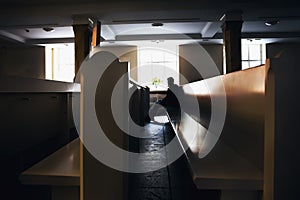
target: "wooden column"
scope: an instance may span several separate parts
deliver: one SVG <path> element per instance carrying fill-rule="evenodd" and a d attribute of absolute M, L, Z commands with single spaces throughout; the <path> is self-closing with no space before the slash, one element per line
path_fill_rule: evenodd
<path fill-rule="evenodd" d="M 242 69 L 241 62 L 241 30 L 243 21 L 242 20 L 241 12 L 229 12 L 224 15 L 221 20 L 222 21 L 223 39 L 225 47 L 226 65 L 226 73 L 237 71 Z"/>
<path fill-rule="evenodd" d="M 101 22 L 98 20 L 94 20 L 94 23 L 92 33 L 92 47 L 95 47 L 100 45 L 101 37 Z"/>
<path fill-rule="evenodd" d="M 89 54 L 91 46 L 92 27 L 91 24 L 87 23 L 85 24 L 75 24 L 73 25 L 73 29 L 75 37 L 75 75 L 77 74 L 81 64 L 88 54 Z"/>
<path fill-rule="evenodd" d="M 92 25 L 88 18 L 82 18 L 80 19 L 74 19 L 73 25 L 73 29 L 75 37 L 75 74 L 74 81 L 75 83 L 76 76 L 84 59 L 89 55 L 91 47 L 92 35 Z M 84 147 L 82 142 L 80 140 L 79 150 L 80 148 L 80 200 L 84 200 L 84 195 L 83 176 L 83 152 L 86 151 Z M 79 84 L 81 80 L 78 79 Z M 82 134 L 82 132 L 79 133 Z"/>

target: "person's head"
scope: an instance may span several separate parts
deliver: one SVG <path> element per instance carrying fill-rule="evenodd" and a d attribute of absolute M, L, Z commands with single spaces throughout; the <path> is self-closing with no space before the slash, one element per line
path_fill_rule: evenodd
<path fill-rule="evenodd" d="M 170 77 L 167 79 L 168 83 L 168 87 L 175 85 L 174 84 L 174 78 L 172 77 Z"/>

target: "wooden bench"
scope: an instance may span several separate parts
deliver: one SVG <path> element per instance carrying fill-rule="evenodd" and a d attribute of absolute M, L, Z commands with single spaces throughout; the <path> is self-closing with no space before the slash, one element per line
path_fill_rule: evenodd
<path fill-rule="evenodd" d="M 33 175 L 27 180 L 28 174 L 22 176 L 22 172 L 48 156 L 71 141 L 76 136 L 76 132 L 72 131 L 74 126 L 71 109 L 72 93 L 80 93 L 80 85 L 75 83 L 71 83 L 13 76 L 0 76 L 0 107 L 1 113 L 0 118 L 2 131 L 2 135 L 0 145 L 0 156 L 2 163 L 0 169 L 3 173 L 2 182 L 4 186 L 2 197 L 10 195 L 11 199 L 26 199 L 47 198 L 50 194 L 47 186 L 26 186 L 21 184 L 19 178 L 21 175 L 23 182 L 34 184 L 35 179 L 39 185 L 46 184 L 44 177 L 39 174 L 33 179 Z M 51 166 L 47 162 L 43 167 L 39 165 L 42 168 Z M 30 192 L 36 189 L 36 193 Z M 50 179 L 54 177 L 47 177 Z"/>
<path fill-rule="evenodd" d="M 22 173 L 20 176 L 20 180 L 23 184 L 36 185 L 48 185 L 52 186 L 52 199 L 79 199 L 80 173 L 80 165 L 79 146 L 80 140 L 77 138 L 54 153 L 36 164 Z"/>
<path fill-rule="evenodd" d="M 187 84 L 182 86 L 183 91 L 182 100 L 186 105 L 195 99 L 199 106 L 200 114 L 189 106 L 182 108 L 181 117 L 169 115 L 172 126 L 181 144 L 182 148 L 189 147 L 185 153 L 188 161 L 193 180 L 198 189 L 219 189 L 223 191 L 257 191 L 256 197 L 261 195 L 263 188 L 264 123 L 265 101 L 265 83 L 268 66 L 264 65 L 250 69 L 236 72 L 200 81 Z M 211 96 L 217 99 L 219 95 L 225 95 L 221 93 L 223 85 L 226 93 L 226 112 L 224 124 L 221 134 L 217 136 L 208 129 L 210 123 L 223 123 L 211 121 Z M 212 137 L 218 137 L 216 143 L 212 142 Z M 192 134 L 194 140 L 189 140 Z"/>

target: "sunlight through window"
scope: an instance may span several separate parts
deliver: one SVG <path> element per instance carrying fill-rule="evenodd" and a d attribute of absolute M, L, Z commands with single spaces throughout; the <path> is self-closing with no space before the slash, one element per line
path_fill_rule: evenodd
<path fill-rule="evenodd" d="M 174 77 L 174 83 L 179 84 L 179 78 L 178 71 L 179 73 L 178 58 L 178 45 L 174 44 L 170 42 L 158 41 L 159 42 L 153 41 L 154 44 L 150 45 L 140 45 L 138 48 L 138 61 L 139 65 L 138 72 L 138 82 L 146 86 L 150 87 L 150 90 L 167 90 L 167 77 Z"/>
<path fill-rule="evenodd" d="M 247 69 L 253 67 L 259 66 L 260 65 L 265 64 L 266 55 L 265 44 L 242 44 L 242 69 Z"/>
<path fill-rule="evenodd" d="M 46 79 L 67 82 L 73 82 L 73 81 L 75 74 L 75 61 L 74 44 L 72 43 L 67 43 L 65 44 L 47 44 L 45 45 L 46 61 L 46 70 L 45 68 L 46 74 Z"/>

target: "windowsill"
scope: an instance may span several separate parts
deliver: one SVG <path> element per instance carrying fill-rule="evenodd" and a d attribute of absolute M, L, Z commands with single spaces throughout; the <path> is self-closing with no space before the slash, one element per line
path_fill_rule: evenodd
<path fill-rule="evenodd" d="M 152 85 L 147 85 L 147 88 L 148 86 L 151 93 L 160 92 L 166 92 L 168 88 L 167 87 L 159 86 L 161 85 L 156 86 Z"/>

